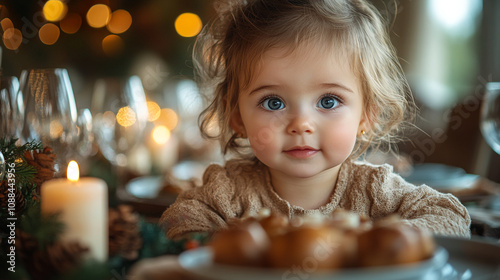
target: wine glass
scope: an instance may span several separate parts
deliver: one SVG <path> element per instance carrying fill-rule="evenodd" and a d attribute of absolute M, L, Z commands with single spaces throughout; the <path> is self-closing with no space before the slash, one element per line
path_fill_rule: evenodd
<path fill-rule="evenodd" d="M 0 152 L 0 181 L 2 181 L 5 175 L 5 169 L 6 165 L 4 157 L 1 151 Z"/>
<path fill-rule="evenodd" d="M 498 154 L 500 154 L 500 82 L 491 82 L 486 84 L 486 90 L 481 109 L 481 130 L 482 134 L 486 141 L 493 150 Z"/>
<path fill-rule="evenodd" d="M 94 141 L 93 126 L 92 115 L 90 109 L 84 108 L 79 111 L 77 119 L 77 148 L 78 154 L 83 160 L 92 154 L 92 145 Z"/>
<path fill-rule="evenodd" d="M 79 165 L 80 170 L 80 174 L 86 174 L 89 170 L 89 166 L 90 162 L 86 160 L 90 155 L 95 155 L 94 143 L 93 120 L 91 112 L 87 107 L 82 109 L 78 110 L 78 114 L 77 118 L 76 127 L 75 152 L 72 159 L 77 161 Z"/>
<path fill-rule="evenodd" d="M 19 95 L 19 80 L 13 76 L 5 76 L 0 79 L 0 135 L 9 137 L 20 138 L 20 134 L 24 115 L 24 106 L 21 93 Z"/>
<path fill-rule="evenodd" d="M 22 136 L 24 141 L 41 141 L 42 145 L 51 147 L 56 155 L 55 170 L 56 168 L 56 177 L 62 176 L 66 166 L 71 158 L 74 157 L 77 131 L 76 129 L 77 111 L 73 91 L 67 70 L 60 68 L 53 69 L 36 69 L 29 71 L 22 71 L 20 79 L 20 92 L 24 95 L 25 115 L 22 131 Z"/>
<path fill-rule="evenodd" d="M 127 166 L 128 159 L 127 154 L 138 143 L 142 140 L 146 126 L 148 114 L 144 89 L 141 81 L 138 76 L 132 76 L 125 79 L 115 78 L 107 78 L 97 80 L 94 87 L 91 110 L 93 117 L 94 130 L 97 143 L 104 157 L 116 166 L 123 167 Z"/>

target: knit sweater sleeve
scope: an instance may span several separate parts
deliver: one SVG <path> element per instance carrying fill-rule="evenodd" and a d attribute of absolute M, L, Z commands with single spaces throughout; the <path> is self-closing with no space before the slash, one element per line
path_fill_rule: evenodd
<path fill-rule="evenodd" d="M 166 232 L 168 237 L 174 239 L 178 239 L 191 232 L 206 232 L 211 233 L 227 226 L 226 220 L 236 217 L 235 210 L 232 204 L 234 193 L 233 183 L 230 180 L 224 167 L 217 165 L 210 165 L 204 173 L 203 182 L 203 186 L 187 191 L 179 195 L 175 202 L 167 208 L 160 218 L 159 224 Z"/>
<path fill-rule="evenodd" d="M 389 170 L 384 170 L 379 182 L 371 185 L 372 214 L 385 215 L 395 212 L 399 214 L 408 223 L 419 228 L 425 228 L 438 235 L 452 235 L 466 237 L 470 237 L 470 217 L 467 210 L 456 197 L 450 194 L 441 193 L 425 185 L 416 186 L 407 182 L 398 175 Z"/>

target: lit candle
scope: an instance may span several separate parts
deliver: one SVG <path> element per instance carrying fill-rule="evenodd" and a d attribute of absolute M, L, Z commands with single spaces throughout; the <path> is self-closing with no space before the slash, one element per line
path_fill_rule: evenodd
<path fill-rule="evenodd" d="M 67 171 L 67 178 L 54 179 L 44 183 L 41 188 L 41 210 L 43 214 L 61 213 L 60 218 L 61 222 L 65 225 L 65 229 L 61 237 L 61 241 L 77 241 L 89 248 L 89 253 L 88 257 L 101 261 L 107 260 L 108 250 L 108 209 L 107 186 L 103 180 L 96 178 L 79 178 L 79 173 L 78 164 L 74 161 L 69 163 Z"/>

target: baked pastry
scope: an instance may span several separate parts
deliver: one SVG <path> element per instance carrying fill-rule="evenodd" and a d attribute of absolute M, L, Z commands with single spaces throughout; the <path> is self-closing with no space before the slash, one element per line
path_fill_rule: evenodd
<path fill-rule="evenodd" d="M 250 218 L 237 223 L 233 224 L 228 228 L 215 233 L 210 241 L 207 245 L 213 249 L 214 255 L 214 262 L 219 263 L 232 265 L 251 266 L 260 266 L 264 265 L 265 255 L 269 247 L 269 238 L 264 229 L 258 222 L 256 219 Z"/>
<path fill-rule="evenodd" d="M 405 264 L 420 261 L 430 257 L 434 250 L 434 242 L 430 235 L 422 230 L 413 227 L 402 222 L 385 222 L 380 224 L 375 224 L 371 230 L 361 233 L 358 237 L 358 260 L 360 266 L 377 266 Z"/>
<path fill-rule="evenodd" d="M 310 269 L 333 269 L 342 267 L 344 264 L 344 241 L 343 243 L 344 234 L 341 230 L 327 226 L 307 226 L 296 227 L 285 233 L 280 235 L 276 235 L 271 238 L 271 244 L 267 256 L 268 263 L 271 267 L 282 268 L 300 267 L 305 270 Z"/>
<path fill-rule="evenodd" d="M 274 213 L 270 213 L 269 215 L 260 219 L 259 222 L 268 235 L 268 236 L 272 237 L 273 236 L 282 234 L 289 230 L 289 221 L 288 217 L 287 217 L 282 214 Z"/>
<path fill-rule="evenodd" d="M 430 233 L 424 230 L 413 227 L 396 215 L 386 217 L 375 222 L 371 222 L 368 218 L 349 211 L 339 209 L 327 217 L 320 215 L 304 216 L 290 220 L 285 215 L 278 213 L 272 213 L 268 210 L 261 210 L 257 216 L 229 222 L 230 226 L 226 229 L 215 233 L 209 245 L 213 248 L 215 262 L 225 264 L 251 266 L 265 266 L 277 268 L 300 269 L 304 271 L 312 271 L 353 267 L 369 267 L 376 266 L 397 265 L 420 261 L 432 257 L 435 249 L 434 239 Z"/>

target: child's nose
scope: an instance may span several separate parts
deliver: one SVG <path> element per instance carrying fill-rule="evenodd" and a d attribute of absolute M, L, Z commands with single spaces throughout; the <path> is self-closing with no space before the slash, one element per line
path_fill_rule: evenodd
<path fill-rule="evenodd" d="M 302 134 L 307 133 L 305 134 L 310 134 L 314 132 L 314 128 L 312 124 L 310 118 L 309 120 L 306 116 L 300 115 L 295 117 L 290 121 L 290 122 L 287 128 L 287 132 L 290 134 Z"/>

